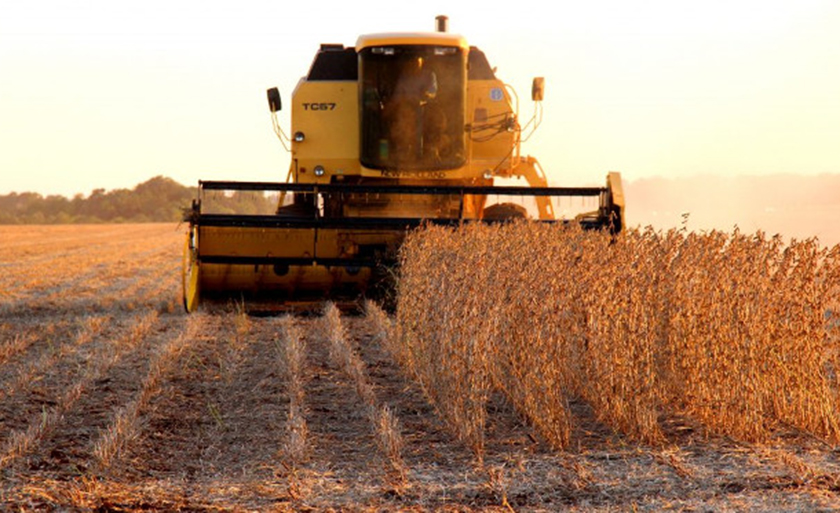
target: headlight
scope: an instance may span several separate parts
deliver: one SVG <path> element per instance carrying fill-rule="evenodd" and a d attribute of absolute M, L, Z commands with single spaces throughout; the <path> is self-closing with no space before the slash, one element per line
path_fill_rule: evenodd
<path fill-rule="evenodd" d="M 294 141 L 299 143 L 304 141 L 305 140 L 305 136 L 303 132 L 297 131 L 299 132 L 295 132 L 294 137 Z"/>
<path fill-rule="evenodd" d="M 315 176 L 320 177 L 324 175 L 325 171 L 324 167 L 320 165 L 316 165 L 314 169 L 314 172 Z"/>

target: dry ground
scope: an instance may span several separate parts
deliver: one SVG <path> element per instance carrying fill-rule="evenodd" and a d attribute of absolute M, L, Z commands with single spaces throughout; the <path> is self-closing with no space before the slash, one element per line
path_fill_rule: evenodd
<path fill-rule="evenodd" d="M 464 446 L 447 433 L 415 383 L 405 377 L 382 348 L 369 319 L 346 311 L 342 318 L 349 342 L 363 361 L 378 402 L 391 408 L 400 425 L 405 480 L 394 477 L 376 443 L 375 431 L 347 374 L 331 362 L 319 315 L 296 315 L 292 320 L 306 345 L 302 375 L 307 457 L 295 465 L 287 457 L 289 397 L 282 347 L 283 317 L 247 317 L 231 305 L 216 306 L 188 317 L 179 306 L 181 231 L 172 225 L 53 227 L 0 227 L 0 510 L 457 510 L 677 510 L 700 511 L 759 510 L 840 511 L 840 451 L 793 430 L 778 433 L 770 445 L 756 446 L 708 436 L 683 418 L 667 419 L 669 446 L 652 447 L 632 444 L 595 422 L 586 404 L 575 404 L 576 426 L 570 451 L 554 454 L 501 398 L 492 399 L 485 461 L 480 464 Z"/>

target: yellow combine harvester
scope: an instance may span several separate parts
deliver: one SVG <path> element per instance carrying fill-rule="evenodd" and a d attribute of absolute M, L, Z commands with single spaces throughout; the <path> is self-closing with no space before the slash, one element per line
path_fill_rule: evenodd
<path fill-rule="evenodd" d="M 550 187 L 536 159 L 520 154 L 520 143 L 540 123 L 543 79 L 533 80 L 534 117 L 523 126 L 519 123 L 516 93 L 497 78 L 482 51 L 446 30 L 446 17 L 438 17 L 436 33 L 391 33 L 360 36 L 355 47 L 322 44 L 308 72 L 293 91 L 291 106 L 292 137 L 287 139 L 276 119 L 282 101 L 276 88 L 267 91 L 276 133 L 290 142 L 291 164 L 286 183 L 201 181 L 190 212 L 183 271 L 183 294 L 186 311 L 195 311 L 202 297 L 233 293 L 282 301 L 295 301 L 361 294 L 376 281 L 380 270 L 396 259 L 396 251 L 407 230 L 426 224 L 458 225 L 465 222 L 489 222 L 528 216 L 543 222 L 577 222 L 588 228 L 621 232 L 624 222 L 624 202 L 619 173 L 608 173 L 606 187 Z M 271 212 L 244 214 L 212 209 L 211 194 L 224 199 L 252 193 L 266 199 L 266 193 L 276 195 L 277 207 Z M 564 197 L 591 198 L 592 210 L 566 219 L 554 213 L 558 200 Z M 529 186 L 494 186 L 497 178 L 523 178 Z"/>

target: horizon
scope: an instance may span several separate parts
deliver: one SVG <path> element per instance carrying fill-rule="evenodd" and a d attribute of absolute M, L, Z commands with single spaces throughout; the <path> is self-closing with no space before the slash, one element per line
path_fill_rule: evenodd
<path fill-rule="evenodd" d="M 701 179 L 742 180 L 783 178 L 788 177 L 793 178 L 816 179 L 821 178 L 840 177 L 840 172 L 824 172 L 816 174 L 807 173 L 785 172 L 766 174 L 746 174 L 730 175 L 703 172 L 695 174 L 680 176 L 666 176 L 660 175 L 642 176 L 632 180 L 628 180 L 622 175 L 623 186 L 638 184 L 647 181 L 665 180 L 670 181 L 691 181 Z M 157 178 L 169 179 L 184 187 L 194 187 L 198 185 L 198 179 L 194 184 L 184 183 L 173 177 L 160 174 L 144 178 L 137 182 L 125 186 L 109 187 L 94 186 L 87 191 L 79 191 L 69 195 L 61 193 L 46 193 L 35 190 L 12 190 L 5 192 L 0 192 L 0 196 L 15 194 L 35 193 L 43 197 L 60 196 L 70 199 L 78 195 L 87 198 L 96 190 L 102 190 L 109 192 L 120 190 L 131 190 L 137 186 Z M 840 194 L 837 201 L 840 205 Z"/>
<path fill-rule="evenodd" d="M 840 173 L 828 173 L 820 175 L 798 175 L 794 173 L 746 176 L 698 175 L 679 177 L 645 177 L 624 183 L 625 197 L 627 201 L 626 220 L 628 228 L 643 230 L 649 226 L 658 231 L 684 227 L 690 231 L 701 233 L 714 230 L 730 233 L 735 229 L 748 233 L 763 232 L 770 235 L 781 235 L 785 240 L 817 237 L 824 246 L 840 245 L 840 226 L 832 221 L 840 217 L 840 195 L 832 194 L 840 180 Z M 155 179 L 168 180 L 183 188 L 195 187 L 163 175 L 158 175 L 132 186 L 112 189 L 94 188 L 107 194 L 117 191 L 132 190 Z M 55 195 L 42 195 L 35 191 L 0 194 L 0 198 L 15 194 L 37 194 L 45 199 Z M 77 194 L 83 201 L 91 197 L 92 194 Z M 61 195 L 57 195 L 68 200 L 76 198 Z"/>

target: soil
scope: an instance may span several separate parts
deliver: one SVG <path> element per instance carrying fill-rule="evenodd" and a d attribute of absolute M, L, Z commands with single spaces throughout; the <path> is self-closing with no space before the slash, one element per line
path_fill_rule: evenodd
<path fill-rule="evenodd" d="M 101 244 L 101 249 L 114 253 L 107 259 L 72 236 L 71 226 L 55 233 L 59 248 L 27 243 L 26 235 L 0 228 L 0 236 L 15 243 L 16 252 L 0 252 L 0 268 L 28 277 L 50 262 L 66 269 L 0 297 L 0 510 L 123 511 L 146 510 L 224 511 L 260 510 L 556 511 L 671 510 L 704 511 L 751 510 L 840 511 L 840 450 L 795 430 L 780 430 L 770 444 L 754 445 L 709 435 L 686 418 L 663 418 L 668 442 L 655 447 L 636 444 L 600 424 L 584 402 L 573 403 L 575 426 L 569 450 L 552 451 L 501 396 L 492 397 L 486 430 L 486 452 L 482 461 L 448 432 L 416 383 L 400 369 L 378 341 L 371 320 L 350 310 L 341 316 L 350 343 L 362 359 L 379 404 L 388 405 L 399 422 L 405 478 L 396 477 L 376 442 L 374 429 L 348 375 L 331 363 L 318 312 L 291 314 L 305 342 L 303 413 L 308 427 L 306 458 L 293 464 L 287 456 L 289 397 L 281 346 L 284 315 L 246 316 L 234 303 L 208 306 L 195 315 L 181 313 L 179 282 L 181 235 L 168 225 L 135 225 L 120 229 L 125 245 Z M 96 454 L 110 434 L 118 438 L 118 449 L 106 463 Z M 60 245 L 73 242 L 72 254 L 90 253 L 91 264 L 62 257 Z M 118 427 L 117 418 L 136 407 L 131 427 Z M 101 231 L 82 229 L 77 237 L 93 237 Z"/>

